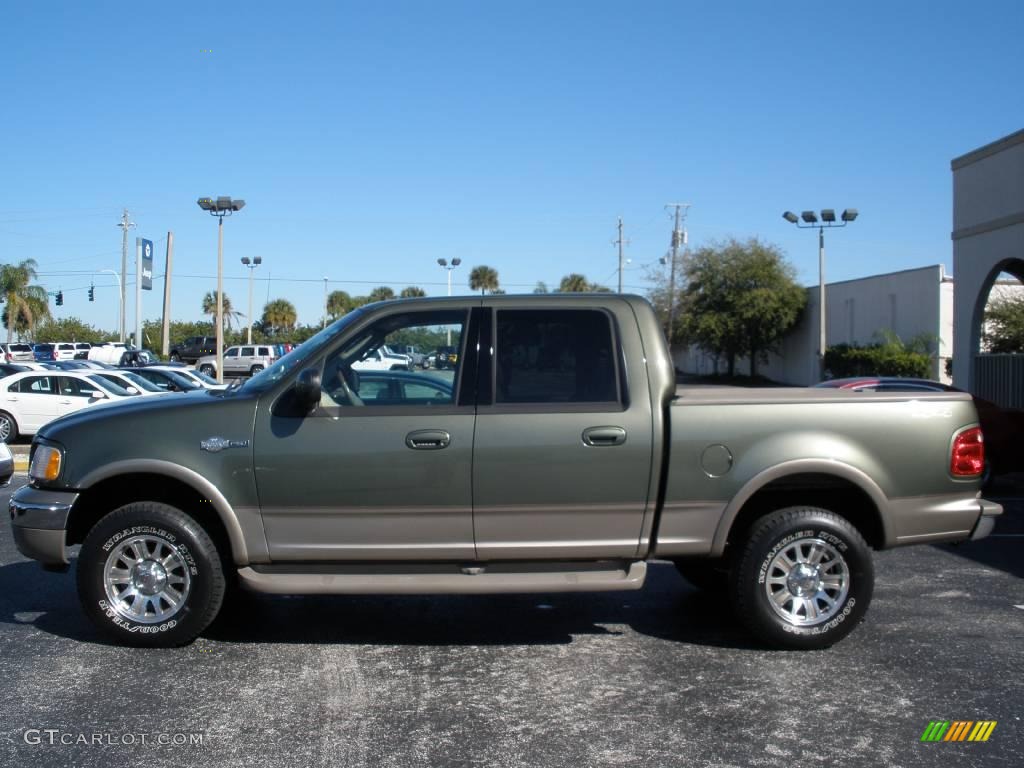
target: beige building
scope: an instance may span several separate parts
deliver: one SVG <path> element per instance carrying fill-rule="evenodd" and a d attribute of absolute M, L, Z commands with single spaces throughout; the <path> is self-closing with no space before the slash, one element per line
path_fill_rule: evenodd
<path fill-rule="evenodd" d="M 955 385 L 1004 406 L 1024 408 L 1024 355 L 989 355 L 981 349 L 983 314 L 990 290 L 1001 273 L 1006 272 L 1024 282 L 1024 133 L 1024 129 L 953 160 L 953 256 L 957 287 L 954 310 L 956 337 L 953 368 Z"/>
<path fill-rule="evenodd" d="M 827 345 L 847 344 L 868 345 L 879 341 L 883 332 L 892 331 L 905 343 L 917 337 L 925 337 L 932 342 L 933 359 L 931 377 L 948 383 L 946 364 L 953 352 L 953 323 L 954 289 L 952 278 L 946 275 L 942 264 L 826 284 Z M 818 289 L 814 286 L 807 289 L 808 303 L 799 323 L 781 342 L 778 354 L 769 355 L 768 363 L 758 363 L 758 373 L 776 381 L 801 386 L 813 384 L 819 380 L 817 355 L 818 311 Z M 715 372 L 715 359 L 698 348 L 690 348 L 677 355 L 677 366 L 688 373 L 711 374 Z M 743 360 L 737 363 L 737 373 L 749 372 L 749 361 Z M 725 372 L 725 361 L 719 361 L 719 372 Z"/>

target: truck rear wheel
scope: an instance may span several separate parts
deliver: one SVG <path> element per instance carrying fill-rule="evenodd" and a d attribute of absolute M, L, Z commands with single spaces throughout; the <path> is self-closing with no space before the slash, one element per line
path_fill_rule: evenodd
<path fill-rule="evenodd" d="M 83 543 L 77 565 L 77 580 L 79 595 L 85 613 L 106 634 L 124 644 L 155 647 L 174 647 L 189 643 L 210 624 L 220 609 L 225 590 L 225 579 L 218 551 L 206 531 L 190 516 L 169 505 L 148 501 L 128 504 L 108 514 L 93 527 Z"/>
<path fill-rule="evenodd" d="M 759 638 L 776 647 L 801 650 L 825 648 L 848 635 L 863 617 L 872 597 L 874 578 L 870 549 L 858 531 L 844 518 L 818 507 L 791 507 L 776 511 L 756 522 L 733 572 L 732 589 L 739 619 Z"/>

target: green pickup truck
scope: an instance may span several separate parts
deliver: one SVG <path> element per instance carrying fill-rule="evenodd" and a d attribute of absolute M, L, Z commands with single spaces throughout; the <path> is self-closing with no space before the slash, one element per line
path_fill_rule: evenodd
<path fill-rule="evenodd" d="M 651 559 L 672 560 L 695 586 L 729 592 L 739 617 L 765 645 L 797 649 L 824 648 L 847 634 L 865 616 L 873 591 L 872 549 L 983 538 L 1002 508 L 980 497 L 983 442 L 972 400 L 964 393 L 853 393 L 815 389 L 678 389 L 662 329 L 650 305 L 640 297 L 596 294 L 415 299 L 374 304 L 353 311 L 237 388 L 135 400 L 83 410 L 43 426 L 31 444 L 30 484 L 15 492 L 9 509 L 19 551 L 50 569 L 68 568 L 70 546 L 79 544 L 77 582 L 83 609 L 99 626 L 124 643 L 152 646 L 188 644 L 214 619 L 231 587 L 278 594 L 562 592 L 641 589 Z M 352 365 L 377 348 L 411 338 L 458 349 L 454 370 L 359 373 Z"/>

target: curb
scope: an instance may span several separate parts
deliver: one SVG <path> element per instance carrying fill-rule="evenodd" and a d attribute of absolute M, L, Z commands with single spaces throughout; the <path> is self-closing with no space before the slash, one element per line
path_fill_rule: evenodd
<path fill-rule="evenodd" d="M 15 472 L 27 472 L 29 465 L 29 461 L 27 456 L 14 456 L 14 468 Z"/>

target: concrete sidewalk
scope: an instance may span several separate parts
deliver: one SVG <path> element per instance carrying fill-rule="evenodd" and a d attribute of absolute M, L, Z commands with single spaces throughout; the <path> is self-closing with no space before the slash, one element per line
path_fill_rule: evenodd
<path fill-rule="evenodd" d="M 30 445 L 27 444 L 23 445 L 8 445 L 14 458 L 14 466 L 15 472 L 26 472 L 29 465 L 29 455 Z"/>

